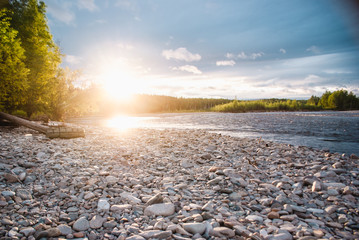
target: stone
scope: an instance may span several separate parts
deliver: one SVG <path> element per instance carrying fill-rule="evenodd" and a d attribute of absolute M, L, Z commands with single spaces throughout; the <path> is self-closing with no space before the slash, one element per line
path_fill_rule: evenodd
<path fill-rule="evenodd" d="M 329 205 L 331 206 L 326 207 L 324 211 L 328 214 L 332 214 L 333 213 L 337 210 L 338 206 L 334 205 Z"/>
<path fill-rule="evenodd" d="M 150 231 L 144 231 L 139 234 L 146 239 L 166 239 L 173 235 L 171 231 L 152 230 L 148 230 Z"/>
<path fill-rule="evenodd" d="M 197 233 L 202 235 L 205 231 L 206 230 L 206 226 L 205 223 L 184 223 L 183 225 L 183 229 L 192 234 L 197 234 Z"/>
<path fill-rule="evenodd" d="M 99 215 L 96 215 L 90 220 L 89 224 L 92 229 L 96 229 L 101 228 L 103 224 L 106 220 L 107 219 L 103 218 Z"/>
<path fill-rule="evenodd" d="M 29 236 L 34 234 L 36 231 L 33 227 L 26 227 L 22 229 L 21 228 L 20 233 L 21 233 L 27 237 L 29 237 Z"/>
<path fill-rule="evenodd" d="M 277 212 L 271 211 L 273 212 L 269 212 L 267 215 L 268 218 L 271 219 L 279 219 L 280 217 L 279 213 Z"/>
<path fill-rule="evenodd" d="M 11 191 L 2 191 L 1 194 L 2 196 L 7 197 L 14 197 L 15 196 L 15 192 Z"/>
<path fill-rule="evenodd" d="M 169 216 L 175 213 L 175 208 L 174 204 L 170 203 L 160 203 L 158 204 L 154 204 L 149 206 L 144 210 L 144 214 L 148 216 L 156 215 L 157 216 Z"/>
<path fill-rule="evenodd" d="M 305 213 L 307 211 L 305 207 L 298 206 L 294 205 L 290 205 L 293 210 L 297 212 Z"/>
<path fill-rule="evenodd" d="M 214 210 L 214 205 L 212 201 L 210 201 L 206 203 L 201 209 L 203 211 L 213 212 Z"/>
<path fill-rule="evenodd" d="M 85 231 L 89 229 L 90 227 L 89 221 L 84 217 L 81 217 L 75 221 L 73 225 L 73 229 L 77 231 Z"/>
<path fill-rule="evenodd" d="M 7 182 L 11 183 L 20 182 L 19 178 L 14 174 L 6 173 L 2 175 L 4 176 L 3 177 L 7 180 Z"/>
<path fill-rule="evenodd" d="M 110 205 L 106 199 L 100 199 L 98 202 L 97 208 L 98 206 L 98 211 L 108 211 L 110 209 Z"/>
<path fill-rule="evenodd" d="M 253 215 L 249 215 L 244 219 L 254 222 L 254 221 L 259 222 L 263 222 L 263 218 L 261 216 Z"/>
<path fill-rule="evenodd" d="M 44 231 L 38 232 L 35 234 L 35 238 L 37 239 L 44 238 L 51 238 L 61 236 L 61 231 L 57 228 L 50 228 Z"/>
<path fill-rule="evenodd" d="M 322 189 L 321 184 L 319 181 L 314 181 L 312 187 L 312 192 L 316 192 L 321 190 Z"/>
<path fill-rule="evenodd" d="M 57 227 L 61 233 L 61 235 L 66 236 L 70 234 L 72 234 L 72 228 L 69 226 L 65 224 L 61 224 L 58 226 Z"/>
<path fill-rule="evenodd" d="M 113 176 L 107 176 L 105 179 L 106 182 L 110 184 L 114 184 L 118 182 L 119 180 L 119 179 Z"/>
<path fill-rule="evenodd" d="M 235 231 L 226 227 L 215 227 L 215 229 L 214 227 L 210 233 L 212 236 L 219 237 L 231 238 L 235 236 Z"/>
<path fill-rule="evenodd" d="M 96 196 L 93 192 L 89 192 L 85 194 L 84 199 L 87 200 L 94 198 Z"/>
<path fill-rule="evenodd" d="M 271 240 L 292 240 L 293 238 L 291 234 L 287 233 L 280 233 L 276 234 L 269 238 Z"/>
<path fill-rule="evenodd" d="M 159 203 L 163 203 L 163 198 L 161 193 L 159 193 L 149 199 L 146 203 L 146 205 L 151 205 Z"/>
<path fill-rule="evenodd" d="M 136 197 L 131 194 L 132 193 L 126 192 L 124 192 L 120 194 L 120 196 L 128 201 L 133 204 L 140 204 L 142 201 Z"/>
<path fill-rule="evenodd" d="M 126 240 L 145 240 L 147 239 L 139 235 L 132 235 L 134 236 L 127 237 Z"/>
<path fill-rule="evenodd" d="M 16 196 L 20 197 L 23 200 L 30 200 L 32 199 L 32 195 L 31 195 L 30 191 L 29 191 L 25 189 L 18 189 L 16 192 Z"/>
<path fill-rule="evenodd" d="M 132 209 L 132 205 L 128 204 L 123 204 L 121 205 L 112 205 L 110 209 L 113 212 L 123 212 L 125 210 Z"/>

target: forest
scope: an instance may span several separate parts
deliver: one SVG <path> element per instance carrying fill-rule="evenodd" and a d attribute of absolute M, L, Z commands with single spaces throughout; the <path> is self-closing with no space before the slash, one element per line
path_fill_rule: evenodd
<path fill-rule="evenodd" d="M 359 109 L 359 99 L 353 93 L 343 89 L 332 92 L 327 91 L 320 97 L 313 96 L 307 100 L 269 99 L 257 100 L 240 100 L 197 98 L 187 98 L 140 94 L 136 95 L 130 100 L 121 102 L 110 99 L 103 88 L 99 85 L 94 83 L 86 87 L 76 86 L 75 82 L 79 77 L 79 71 L 61 67 L 61 62 L 64 55 L 60 53 L 60 48 L 54 41 L 49 29 L 46 14 L 46 6 L 43 2 L 35 0 L 10 0 L 1 2 L 0 13 L 0 111 L 6 112 L 31 119 L 42 119 L 61 120 L 67 117 L 95 115 L 109 115 L 119 113 L 146 113 L 169 112 L 202 111 L 235 112 L 260 111 L 307 111 L 330 110 L 350 110 Z"/>

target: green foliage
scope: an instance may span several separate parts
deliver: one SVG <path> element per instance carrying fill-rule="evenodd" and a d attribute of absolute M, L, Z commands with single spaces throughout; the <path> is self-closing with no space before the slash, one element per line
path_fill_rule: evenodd
<path fill-rule="evenodd" d="M 349 93 L 345 90 L 339 90 L 332 93 L 328 91 L 324 93 L 321 98 L 313 96 L 308 100 L 297 100 L 275 99 L 269 99 L 250 101 L 241 101 L 235 100 L 229 103 L 224 104 L 215 106 L 210 110 L 218 112 L 240 112 L 263 111 L 316 111 L 325 109 L 338 110 L 350 110 L 359 109 L 359 99 L 351 92 Z"/>
<path fill-rule="evenodd" d="M 11 114 L 19 117 L 26 118 L 27 115 L 25 111 L 21 110 L 16 110 L 12 112 L 11 113 Z"/>
<path fill-rule="evenodd" d="M 18 32 L 12 28 L 10 24 L 11 18 L 11 12 L 6 9 L 1 9 L 0 12 L 0 83 L 0 110 L 10 112 L 24 102 L 24 91 L 26 91 L 28 87 L 27 75 L 29 71 L 28 70 L 23 62 L 25 59 L 24 50 L 21 45 L 21 41 L 17 38 Z"/>
<path fill-rule="evenodd" d="M 221 112 L 248 112 L 261 111 L 259 112 L 268 111 L 287 111 L 310 110 L 319 110 L 319 108 L 311 105 L 306 104 L 306 101 L 293 100 L 279 99 L 262 99 L 264 100 L 242 101 L 235 100 L 229 103 L 221 105 L 216 106 L 211 109 L 212 111 Z"/>
<path fill-rule="evenodd" d="M 39 4 L 37 0 L 12 0 L 10 3 L 14 15 L 10 24 L 18 31 L 18 36 L 22 43 L 22 47 L 24 48 L 26 57 L 24 60 L 25 65 L 29 70 L 28 79 L 29 85 L 24 95 L 25 99 L 24 109 L 29 117 L 36 111 L 48 111 L 49 104 L 47 103 L 52 96 L 54 91 L 57 91 L 57 85 L 52 81 L 56 76 L 61 59 L 61 57 L 58 46 L 54 43 L 47 24 L 47 19 L 45 14 L 46 6 L 41 0 Z"/>

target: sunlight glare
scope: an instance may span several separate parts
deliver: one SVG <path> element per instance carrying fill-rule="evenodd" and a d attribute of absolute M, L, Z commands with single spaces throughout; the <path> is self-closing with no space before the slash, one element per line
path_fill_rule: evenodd
<path fill-rule="evenodd" d="M 134 71 L 131 71 L 131 68 L 122 64 L 113 64 L 104 69 L 102 74 L 103 84 L 104 88 L 111 98 L 120 101 L 129 101 L 134 94 L 139 93 L 142 85 L 141 82 L 140 77 L 135 75 Z"/>
<path fill-rule="evenodd" d="M 109 127 L 115 129 L 119 131 L 124 131 L 140 127 L 140 119 L 137 117 L 133 117 L 124 115 L 120 115 L 106 121 L 108 122 L 106 123 L 107 127 Z"/>

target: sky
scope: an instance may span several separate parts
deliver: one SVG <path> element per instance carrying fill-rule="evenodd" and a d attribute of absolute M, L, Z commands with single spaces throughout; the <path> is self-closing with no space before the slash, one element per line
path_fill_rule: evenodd
<path fill-rule="evenodd" d="M 355 1 L 323 0 L 207 0 L 45 0 L 49 27 L 55 41 L 64 55 L 62 66 L 82 72 L 77 84 L 84 86 L 91 82 L 103 84 L 110 93 L 117 96 L 132 93 L 142 93 L 184 97 L 201 97 L 239 99 L 279 98 L 306 99 L 313 95 L 320 96 L 326 91 L 345 89 L 359 96 L 359 10 Z"/>

